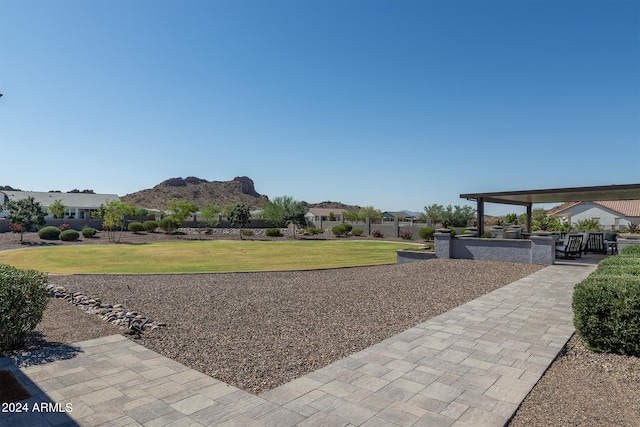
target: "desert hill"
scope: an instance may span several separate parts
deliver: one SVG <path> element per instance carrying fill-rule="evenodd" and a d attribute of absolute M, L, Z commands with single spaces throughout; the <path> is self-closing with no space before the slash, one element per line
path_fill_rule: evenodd
<path fill-rule="evenodd" d="M 143 190 L 123 196 L 121 200 L 132 203 L 139 208 L 166 210 L 171 199 L 191 201 L 200 206 L 210 203 L 215 203 L 221 206 L 241 203 L 253 209 L 260 208 L 269 201 L 268 197 L 256 192 L 253 181 L 247 177 L 237 177 L 230 181 L 209 181 L 195 177 L 184 178 L 179 177 L 166 180 L 152 188 Z"/>

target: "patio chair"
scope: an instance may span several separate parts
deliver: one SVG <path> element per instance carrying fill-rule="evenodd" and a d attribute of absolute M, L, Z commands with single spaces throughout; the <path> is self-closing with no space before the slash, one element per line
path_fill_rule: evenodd
<path fill-rule="evenodd" d="M 575 257 L 581 257 L 582 251 L 583 234 L 570 234 L 565 237 L 564 244 L 556 247 L 556 256 L 561 258 L 570 259 L 575 259 Z"/>
<path fill-rule="evenodd" d="M 585 251 L 585 255 L 588 252 L 593 252 L 605 254 L 607 253 L 608 246 L 605 244 L 604 233 L 600 232 L 593 232 L 589 234 L 587 247 Z"/>
<path fill-rule="evenodd" d="M 606 232 L 608 233 L 604 233 L 604 244 L 606 248 L 610 248 L 611 250 L 611 255 L 613 255 L 615 250 L 615 253 L 617 253 L 617 233 L 615 232 Z"/>

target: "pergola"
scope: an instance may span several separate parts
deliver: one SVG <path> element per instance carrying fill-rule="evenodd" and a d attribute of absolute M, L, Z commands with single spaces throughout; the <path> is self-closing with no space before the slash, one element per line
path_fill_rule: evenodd
<path fill-rule="evenodd" d="M 477 204 L 478 226 L 478 236 L 482 236 L 484 232 L 484 203 L 493 203 L 525 206 L 527 215 L 527 231 L 531 233 L 531 226 L 532 204 L 537 203 L 553 203 L 595 201 L 630 200 L 640 200 L 640 184 L 627 184 L 625 185 L 616 185 L 566 188 L 501 192 L 464 194 L 459 196 L 468 200 L 475 200 Z"/>

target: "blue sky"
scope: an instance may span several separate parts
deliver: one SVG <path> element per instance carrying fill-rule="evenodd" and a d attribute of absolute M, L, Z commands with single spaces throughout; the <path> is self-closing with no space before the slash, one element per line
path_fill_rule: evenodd
<path fill-rule="evenodd" d="M 34 191 L 85 189 L 122 195 L 151 187 L 168 178 L 192 176 L 223 181 L 245 175 L 253 178 L 257 191 L 272 198 L 286 194 L 312 203 L 330 200 L 388 210 L 422 210 L 427 204 L 466 204 L 458 195 L 464 193 L 637 183 L 640 178 L 640 1 L 286 1 L 0 0 L 0 108 L 1 184 Z M 489 205 L 488 215 L 520 211 L 517 207 Z"/>

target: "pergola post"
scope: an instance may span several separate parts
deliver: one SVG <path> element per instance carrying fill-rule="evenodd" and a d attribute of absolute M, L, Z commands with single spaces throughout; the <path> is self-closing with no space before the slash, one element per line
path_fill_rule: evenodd
<path fill-rule="evenodd" d="M 482 237 L 484 234 L 484 200 L 482 197 L 478 197 L 480 198 L 477 198 L 477 214 L 478 218 L 477 237 Z"/>
<path fill-rule="evenodd" d="M 528 203 L 526 207 L 527 223 L 527 233 L 529 233 L 529 235 L 532 231 L 532 203 Z"/>

